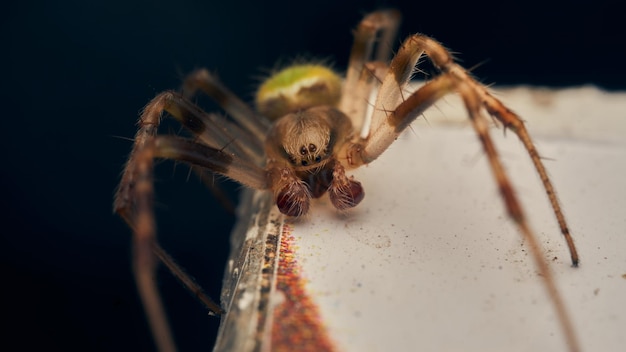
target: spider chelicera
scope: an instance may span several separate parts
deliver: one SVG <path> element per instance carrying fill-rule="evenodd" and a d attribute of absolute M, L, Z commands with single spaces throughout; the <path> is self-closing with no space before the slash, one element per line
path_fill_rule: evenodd
<path fill-rule="evenodd" d="M 114 208 L 134 231 L 134 268 L 138 289 L 158 347 L 162 350 L 175 350 L 154 278 L 156 258 L 167 265 L 216 315 L 224 311 L 206 296 L 157 244 L 153 206 L 153 168 L 155 159 L 162 158 L 185 162 L 225 176 L 251 188 L 273 192 L 276 205 L 283 214 L 296 218 L 310 211 L 310 201 L 327 193 L 333 205 L 341 211 L 355 207 L 365 196 L 363 185 L 345 172 L 375 161 L 413 121 L 442 97 L 453 92 L 460 95 L 487 157 L 509 216 L 531 248 L 534 260 L 553 303 L 569 347 L 578 350 L 576 336 L 547 264 L 541 255 L 536 237 L 528 226 L 524 214 L 490 137 L 487 114 L 517 135 L 526 149 L 541 179 L 570 252 L 573 266 L 578 266 L 578 255 L 553 187 L 537 151 L 521 119 L 493 96 L 462 67 L 454 62 L 452 55 L 436 40 L 420 34 L 410 35 L 391 59 L 391 43 L 396 34 L 400 19 L 398 11 L 384 10 L 366 15 L 356 28 L 345 79 L 321 64 L 296 64 L 280 70 L 262 84 L 256 95 L 256 111 L 239 99 L 206 70 L 197 70 L 185 78 L 182 92 L 164 91 L 146 105 L 139 119 L 139 128 L 115 198 Z M 440 73 L 412 93 L 407 93 L 407 87 L 421 55 L 426 55 Z M 157 134 L 164 110 L 193 134 L 193 139 Z M 231 119 L 205 112 L 190 100 L 197 91 L 202 91 L 216 101 Z"/>

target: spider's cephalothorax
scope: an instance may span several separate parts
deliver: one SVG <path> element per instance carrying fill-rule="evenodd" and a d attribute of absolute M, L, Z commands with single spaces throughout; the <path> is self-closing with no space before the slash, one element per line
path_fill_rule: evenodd
<path fill-rule="evenodd" d="M 365 195 L 361 184 L 345 174 L 346 170 L 357 168 L 376 160 L 414 120 L 441 98 L 450 93 L 459 94 L 488 160 L 508 214 L 531 249 L 533 258 L 557 313 L 558 318 L 570 349 L 577 350 L 578 345 L 572 324 L 536 238 L 529 226 L 511 183 L 503 167 L 489 132 L 489 121 L 484 112 L 517 135 L 527 151 L 544 186 L 561 231 L 567 243 L 574 267 L 578 264 L 578 255 L 554 189 L 538 152 L 520 117 L 509 109 L 454 61 L 451 55 L 440 43 L 425 35 L 413 34 L 405 40 L 391 59 L 392 47 L 400 17 L 396 10 L 383 10 L 366 15 L 354 31 L 354 40 L 344 81 L 324 65 L 293 65 L 270 77 L 258 90 L 255 110 L 232 93 L 213 75 L 204 69 L 193 72 L 185 79 L 182 92 L 164 91 L 146 105 L 139 119 L 139 129 L 115 197 L 114 210 L 122 216 L 133 230 L 135 278 L 157 344 L 161 350 L 175 350 L 174 345 L 154 279 L 156 257 L 167 265 L 214 313 L 221 314 L 224 310 L 201 291 L 158 245 L 153 208 L 153 177 L 154 159 L 162 158 L 186 162 L 224 176 L 251 188 L 272 192 L 280 212 L 293 217 L 309 212 L 310 200 L 328 192 L 333 205 L 341 210 L 356 206 Z M 408 86 L 419 60 L 425 54 L 440 72 L 410 94 Z M 190 138 L 157 134 L 163 111 L 177 120 L 194 136 Z M 194 103 L 192 97 L 200 90 L 216 101 L 231 119 L 204 111 Z"/>
<path fill-rule="evenodd" d="M 341 92 L 341 79 L 328 68 L 318 65 L 296 65 L 284 69 L 268 79 L 259 90 L 256 101 L 259 110 L 270 116 L 281 116 L 272 125 L 267 135 L 265 146 L 267 165 L 278 208 L 285 214 L 292 216 L 300 216 L 308 211 L 310 198 L 318 198 L 327 191 L 334 206 L 341 210 L 356 206 L 363 198 L 364 194 L 361 184 L 346 176 L 343 167 L 337 158 L 338 151 L 353 138 L 353 128 L 349 117 L 336 108 Z"/>

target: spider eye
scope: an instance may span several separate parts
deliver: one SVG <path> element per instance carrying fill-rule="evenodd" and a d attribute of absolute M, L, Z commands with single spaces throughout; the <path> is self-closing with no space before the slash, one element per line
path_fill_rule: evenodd
<path fill-rule="evenodd" d="M 322 159 L 321 156 L 318 155 L 315 159 L 315 162 L 319 163 L 321 160 Z"/>
<path fill-rule="evenodd" d="M 300 154 L 302 155 L 306 155 L 308 153 L 308 149 L 304 146 L 303 145 L 300 149 Z"/>
<path fill-rule="evenodd" d="M 308 165 L 308 161 L 304 160 L 302 160 L 301 163 L 302 166 L 307 166 Z"/>
<path fill-rule="evenodd" d="M 310 153 L 314 153 L 317 149 L 316 145 L 312 144 L 309 144 L 308 149 L 308 150 Z"/>

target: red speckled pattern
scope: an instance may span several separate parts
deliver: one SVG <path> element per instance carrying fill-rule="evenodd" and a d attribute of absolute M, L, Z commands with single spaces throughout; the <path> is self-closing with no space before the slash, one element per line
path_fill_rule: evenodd
<path fill-rule="evenodd" d="M 272 351 L 336 351 L 335 347 L 331 340 L 323 323 L 317 306 L 307 293 L 305 286 L 306 280 L 301 277 L 301 269 L 297 262 L 295 252 L 295 239 L 291 234 L 290 226 L 284 225 L 280 243 L 280 252 L 277 276 L 277 289 L 284 294 L 285 300 L 275 308 L 274 313 L 272 332 Z"/>

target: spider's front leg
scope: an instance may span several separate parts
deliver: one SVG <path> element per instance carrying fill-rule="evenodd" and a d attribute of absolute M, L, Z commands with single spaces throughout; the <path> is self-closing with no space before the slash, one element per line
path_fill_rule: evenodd
<path fill-rule="evenodd" d="M 542 254 L 539 243 L 529 226 L 511 183 L 505 172 L 488 130 L 488 121 L 482 113 L 483 108 L 513 130 L 523 142 L 541 178 L 555 214 L 569 247 L 573 265 L 578 265 L 578 256 L 563 216 L 553 188 L 537 152 L 521 120 L 500 102 L 489 94 L 484 86 L 475 81 L 463 68 L 454 62 L 452 57 L 446 49 L 433 39 L 419 34 L 408 37 L 390 64 L 390 68 L 379 90 L 372 119 L 372 126 L 368 136 L 355 143 L 347 145 L 342 153 L 346 158 L 348 166 L 355 167 L 373 161 L 386 150 L 406 127 L 444 95 L 453 92 L 460 94 L 465 104 L 471 121 L 486 154 L 509 216 L 516 224 L 525 241 L 530 246 L 536 267 L 544 279 L 545 287 L 554 306 L 568 345 L 573 352 L 580 349 L 571 320 L 556 286 L 553 276 Z M 426 54 L 442 74 L 428 82 L 407 98 L 402 97 L 418 59 L 422 54 Z"/>
<path fill-rule="evenodd" d="M 379 90 L 372 119 L 372 127 L 368 136 L 350 149 L 347 154 L 349 163 L 355 167 L 374 160 L 387 149 L 405 128 L 440 98 L 451 92 L 472 91 L 479 106 L 503 123 L 504 127 L 513 130 L 524 145 L 543 184 L 559 226 L 568 246 L 573 267 L 579 264 L 579 257 L 553 186 L 537 150 L 521 119 L 497 99 L 491 95 L 485 87 L 473 79 L 460 65 L 456 64 L 447 50 L 440 44 L 427 36 L 416 34 L 406 40 L 392 61 L 389 70 Z M 443 74 L 430 81 L 407 98 L 403 98 L 403 93 L 415 68 L 416 63 L 422 54 L 426 54 Z M 512 203 L 507 203 L 511 218 L 516 219 L 520 217 L 519 207 Z M 461 89 L 459 85 L 465 85 L 467 89 Z M 392 106 L 398 106 L 393 110 L 389 110 Z"/>
<path fill-rule="evenodd" d="M 157 287 L 154 280 L 156 265 L 155 257 L 165 264 L 180 281 L 214 314 L 223 314 L 222 308 L 208 297 L 202 290 L 160 247 L 156 239 L 156 227 L 153 206 L 153 177 L 154 159 L 163 158 L 187 162 L 234 179 L 243 184 L 253 188 L 266 189 L 267 185 L 265 171 L 253 163 L 225 151 L 225 147 L 219 148 L 209 145 L 223 143 L 230 140 L 229 150 L 240 150 L 245 156 L 245 149 L 221 130 L 211 129 L 213 123 L 208 115 L 177 93 L 173 92 L 164 92 L 155 97 L 145 108 L 139 120 L 139 129 L 136 135 L 134 145 L 115 196 L 114 209 L 128 224 L 133 230 L 133 265 L 136 283 L 156 343 L 160 351 L 175 351 L 175 346 Z M 171 136 L 158 136 L 157 132 L 163 110 L 167 111 L 178 120 L 197 137 L 198 141 Z M 207 144 L 198 143 L 205 140 Z"/>

